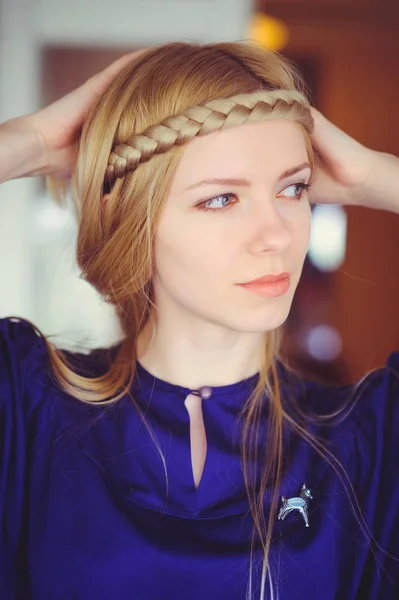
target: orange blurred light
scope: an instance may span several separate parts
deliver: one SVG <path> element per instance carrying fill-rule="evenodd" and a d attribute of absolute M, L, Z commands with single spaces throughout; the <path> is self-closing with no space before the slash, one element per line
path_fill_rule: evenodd
<path fill-rule="evenodd" d="M 278 51 L 282 49 L 287 44 L 289 37 L 289 33 L 288 28 L 285 23 L 275 18 L 262 13 L 255 13 L 249 27 L 249 38 L 262 47 Z"/>

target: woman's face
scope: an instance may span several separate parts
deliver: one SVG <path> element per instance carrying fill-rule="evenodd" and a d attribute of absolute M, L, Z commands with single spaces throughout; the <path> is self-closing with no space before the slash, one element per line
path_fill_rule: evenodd
<path fill-rule="evenodd" d="M 299 125 L 289 120 L 269 120 L 235 127 L 192 140 L 186 147 L 174 175 L 164 209 L 156 231 L 154 289 L 159 318 L 172 316 L 210 323 L 232 330 L 246 332 L 260 332 L 274 329 L 283 323 L 288 315 L 295 290 L 299 280 L 310 238 L 311 214 L 306 191 L 302 184 L 308 184 L 311 172 L 303 133 Z M 265 275 L 275 275 L 284 272 L 290 273 L 289 291 L 274 297 L 261 295 L 238 285 Z"/>

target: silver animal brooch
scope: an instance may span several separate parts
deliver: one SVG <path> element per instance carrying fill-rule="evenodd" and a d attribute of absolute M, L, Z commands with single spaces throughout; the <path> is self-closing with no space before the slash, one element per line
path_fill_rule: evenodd
<path fill-rule="evenodd" d="M 299 497 L 286 498 L 283 496 L 281 497 L 282 503 L 278 516 L 278 520 L 283 520 L 286 516 L 288 514 L 293 511 L 298 511 L 302 516 L 305 522 L 306 527 L 309 527 L 308 504 L 308 500 L 313 498 L 311 491 L 305 484 L 303 484 L 300 493 Z"/>

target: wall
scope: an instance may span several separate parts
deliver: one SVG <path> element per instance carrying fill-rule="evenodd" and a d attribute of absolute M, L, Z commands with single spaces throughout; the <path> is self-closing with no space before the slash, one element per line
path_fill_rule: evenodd
<path fill-rule="evenodd" d="M 332 121 L 365 144 L 376 149 L 399 155 L 399 128 L 398 119 L 399 93 L 399 4 L 394 0 L 348 0 L 344 3 L 330 1 L 318 2 L 314 0 L 280 0 L 259 3 L 269 14 L 284 19 L 290 30 L 290 42 L 283 52 L 294 58 L 306 57 L 318 64 L 318 106 Z M 347 362 L 352 380 L 358 378 L 367 370 L 384 363 L 389 353 L 399 347 L 399 216 L 386 212 L 348 206 L 348 243 L 345 263 L 336 275 L 334 295 L 332 299 L 330 321 L 340 330 L 344 344 L 344 357 Z"/>
<path fill-rule="evenodd" d="M 0 122 L 36 110 L 48 99 L 69 90 L 109 62 L 125 48 L 143 47 L 172 40 L 210 41 L 239 38 L 244 34 L 251 11 L 251 0 L 115 0 L 111 3 L 103 0 L 16 0 L 0 0 Z M 81 300 L 87 298 L 87 290 L 80 296 L 77 291 L 83 285 L 69 263 L 63 272 L 60 262 L 73 242 L 72 232 L 48 227 L 49 217 L 61 224 L 62 218 L 54 215 L 43 197 L 43 186 L 39 180 L 26 179 L 4 183 L 0 188 L 0 316 L 18 315 L 31 319 L 47 334 L 62 331 L 79 329 L 81 323 L 89 322 L 81 308 Z M 66 88 L 43 93 L 42 67 L 47 48 L 56 45 L 64 48 L 103 48 L 92 61 L 85 62 L 82 69 L 75 69 L 74 74 L 60 73 Z M 94 319 L 96 313 L 88 299 L 86 309 Z M 62 286 L 60 280 L 65 272 L 72 278 Z M 53 297 L 49 285 L 58 288 Z M 75 55 L 75 67 L 80 64 L 79 57 Z M 40 228 L 47 222 L 47 229 Z M 63 69 L 61 63 L 55 68 Z"/>

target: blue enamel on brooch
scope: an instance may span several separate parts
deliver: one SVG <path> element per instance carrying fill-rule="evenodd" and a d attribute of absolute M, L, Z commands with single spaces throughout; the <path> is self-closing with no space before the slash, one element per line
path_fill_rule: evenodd
<path fill-rule="evenodd" d="M 293 511 L 298 511 L 302 516 L 305 522 L 306 527 L 309 527 L 308 500 L 313 499 L 311 491 L 305 484 L 303 484 L 300 493 L 299 497 L 286 498 L 283 496 L 281 497 L 282 503 L 278 516 L 278 520 L 284 520 L 287 514 Z"/>

